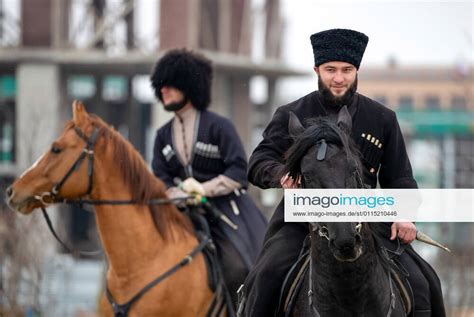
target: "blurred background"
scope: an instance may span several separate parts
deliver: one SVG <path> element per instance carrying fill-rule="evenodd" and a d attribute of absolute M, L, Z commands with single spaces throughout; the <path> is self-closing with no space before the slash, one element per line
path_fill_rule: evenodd
<path fill-rule="evenodd" d="M 170 118 L 153 96 L 148 79 L 153 64 L 168 48 L 185 47 L 200 51 L 213 61 L 215 70 L 211 109 L 229 117 L 235 124 L 249 156 L 261 138 L 261 134 L 276 108 L 317 89 L 317 79 L 312 71 L 313 59 L 309 36 L 313 33 L 330 28 L 350 28 L 366 33 L 370 39 L 359 73 L 359 91 L 396 111 L 404 134 L 417 182 L 423 188 L 474 188 L 474 78 L 473 2 L 388 2 L 281 0 L 0 0 L 0 187 L 2 198 L 0 204 L 0 316 L 94 316 L 98 295 L 101 290 L 105 263 L 103 257 L 85 258 L 72 256 L 59 247 L 38 215 L 26 217 L 16 215 L 3 204 L 4 189 L 45 151 L 70 118 L 72 99 L 83 100 L 89 112 L 97 114 L 127 137 L 150 163 L 155 130 Z M 449 316 L 474 316 L 474 228 L 472 223 L 419 223 L 422 230 L 449 246 L 454 253 L 449 254 L 415 243 L 415 247 L 435 268 L 441 277 Z M 61 236 L 72 246 L 79 249 L 94 249 L 100 247 L 93 213 L 65 206 L 52 207 L 53 220 Z M 268 218 L 282 195 L 281 190 L 250 190 Z"/>

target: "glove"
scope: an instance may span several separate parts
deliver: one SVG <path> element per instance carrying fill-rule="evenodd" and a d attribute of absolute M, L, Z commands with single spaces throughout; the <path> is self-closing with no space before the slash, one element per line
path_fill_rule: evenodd
<path fill-rule="evenodd" d="M 198 194 L 204 197 L 206 193 L 204 188 L 202 184 L 192 177 L 190 177 L 185 180 L 185 181 L 181 183 L 179 187 L 185 192 L 189 194 Z"/>
<path fill-rule="evenodd" d="M 174 199 L 183 197 L 187 197 L 189 195 L 178 187 L 170 187 L 166 192 L 167 195 L 169 199 Z"/>

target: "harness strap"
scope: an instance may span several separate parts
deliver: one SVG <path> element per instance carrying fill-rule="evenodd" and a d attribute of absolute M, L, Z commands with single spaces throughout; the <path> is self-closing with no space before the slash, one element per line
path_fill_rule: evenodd
<path fill-rule="evenodd" d="M 409 290 L 409 285 L 405 286 L 404 282 L 402 280 L 403 277 L 399 275 L 400 274 L 395 271 L 391 270 L 392 276 L 398 290 L 402 298 L 402 303 L 404 307 L 405 311 L 407 315 L 412 311 L 412 297 L 410 296 L 411 292 L 411 290 Z"/>
<path fill-rule="evenodd" d="M 65 175 L 59 182 L 55 184 L 52 190 L 52 192 L 55 196 L 59 191 L 66 181 L 75 170 L 77 170 L 87 154 L 86 148 L 84 148 L 78 158 Z"/>
<path fill-rule="evenodd" d="M 116 317 L 126 317 L 133 303 L 139 299 L 147 292 L 152 288 L 173 274 L 181 268 L 190 263 L 196 255 L 202 251 L 211 240 L 208 236 L 205 236 L 198 246 L 197 246 L 184 258 L 178 263 L 167 271 L 145 286 L 127 302 L 124 304 L 120 304 L 116 303 L 107 285 L 106 286 L 106 296 L 109 302 L 112 306 Z"/>
<path fill-rule="evenodd" d="M 102 253 L 102 251 L 101 250 L 91 251 L 75 251 L 73 250 L 61 240 L 56 232 L 53 227 L 52 222 L 45 208 L 41 206 L 42 213 L 44 217 L 49 229 L 56 240 L 60 243 L 63 248 L 72 254 L 78 254 L 88 256 L 92 256 L 97 255 Z"/>
<path fill-rule="evenodd" d="M 93 133 L 90 139 L 86 140 L 89 146 L 89 151 L 88 153 L 89 157 L 88 172 L 89 182 L 88 189 L 85 195 L 89 195 L 92 191 L 93 179 L 93 174 L 94 166 L 93 162 L 94 150 L 95 145 L 98 135 L 99 130 L 97 128 L 95 129 L 94 129 Z M 80 130 L 76 128 L 76 129 L 80 131 Z"/>
<path fill-rule="evenodd" d="M 42 213 L 49 229 L 52 234 L 55 238 L 65 250 L 72 254 L 77 254 L 87 256 L 94 256 L 103 253 L 101 250 L 89 251 L 75 250 L 67 245 L 66 243 L 59 238 L 59 236 L 55 230 L 49 215 L 44 207 L 41 207 Z M 57 199 L 54 201 L 57 202 L 76 205 L 74 204 L 83 205 L 81 204 L 100 205 L 108 204 L 117 205 L 121 205 L 136 204 L 136 202 L 131 200 L 129 201 L 123 201 L 101 200 L 85 200 L 81 199 L 77 200 Z M 158 205 L 161 204 L 169 204 L 174 202 L 191 198 L 191 196 L 187 197 L 183 197 L 170 199 L 153 199 L 146 203 L 148 204 Z"/>
<path fill-rule="evenodd" d="M 57 203 L 71 204 L 88 205 L 132 205 L 141 204 L 135 200 L 103 200 L 85 199 L 79 198 L 81 199 L 59 199 L 59 198 L 54 201 Z M 159 198 L 151 199 L 142 203 L 142 204 L 147 205 L 157 205 L 172 204 L 194 198 L 193 196 L 184 196 L 186 197 L 170 198 L 172 199 L 166 198 Z"/>
<path fill-rule="evenodd" d="M 389 317 L 392 315 L 392 312 L 395 307 L 396 301 L 396 296 L 394 292 L 392 280 L 391 273 L 389 270 L 388 275 L 390 290 L 390 303 L 388 312 L 386 316 Z"/>
<path fill-rule="evenodd" d="M 311 255 L 310 254 L 309 269 L 309 288 L 307 296 L 308 296 L 308 300 L 309 304 L 315 315 L 315 317 L 320 317 L 320 315 L 318 311 L 313 302 L 313 292 L 312 273 L 313 260 Z"/>
<path fill-rule="evenodd" d="M 285 316 L 289 316 L 293 309 L 295 298 L 299 292 L 301 286 L 304 281 L 305 275 L 308 268 L 309 260 L 310 256 L 311 255 L 307 254 L 305 259 L 294 280 L 288 292 L 288 294 L 286 298 L 284 306 Z"/>
<path fill-rule="evenodd" d="M 75 170 L 77 170 L 87 154 L 89 158 L 88 171 L 89 182 L 88 189 L 85 195 L 89 195 L 92 190 L 93 166 L 94 147 L 99 133 L 99 129 L 95 128 L 90 138 L 87 138 L 79 128 L 74 127 L 75 131 L 86 143 L 86 145 L 81 153 L 78 158 L 65 175 L 58 183 L 53 186 L 52 193 L 53 195 L 57 195 L 60 189 Z"/>

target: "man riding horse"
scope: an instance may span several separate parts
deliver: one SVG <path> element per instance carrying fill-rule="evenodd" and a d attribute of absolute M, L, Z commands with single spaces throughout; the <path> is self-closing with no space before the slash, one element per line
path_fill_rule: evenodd
<path fill-rule="evenodd" d="M 273 118 L 263 133 L 263 139 L 252 154 L 249 163 L 248 180 L 263 189 L 276 187 L 289 188 L 299 188 L 299 179 L 294 179 L 288 175 L 280 179 L 275 178 L 282 166 L 284 154 L 293 143 L 288 131 L 289 112 L 293 112 L 304 124 L 306 119 L 324 116 L 335 117 L 343 106 L 347 106 L 352 119 L 352 131 L 351 136 L 360 150 L 364 167 L 363 176 L 366 187 L 375 188 L 378 182 L 382 188 L 417 188 L 403 138 L 395 113 L 381 104 L 357 92 L 358 71 L 368 40 L 366 34 L 346 29 L 331 29 L 314 34 L 310 37 L 314 56 L 314 70 L 318 77 L 318 90 L 277 109 Z M 277 208 L 270 222 L 264 241 L 264 245 L 254 268 L 249 274 L 244 287 L 245 305 L 243 316 L 275 316 L 281 286 L 286 275 L 292 265 L 297 259 L 304 240 L 308 233 L 307 223 L 284 223 L 283 201 Z M 416 225 L 410 222 L 396 222 L 392 223 L 380 223 L 378 233 L 389 253 L 408 273 L 408 278 L 414 293 L 414 316 L 445 316 L 440 284 L 435 272 L 413 249 L 410 244 L 416 238 Z"/>
<path fill-rule="evenodd" d="M 266 226 L 266 220 L 245 191 L 248 184 L 246 177 L 247 163 L 243 147 L 233 124 L 227 119 L 207 109 L 210 104 L 211 94 L 212 69 L 210 61 L 198 54 L 183 49 L 169 51 L 157 63 L 151 75 L 151 83 L 156 96 L 163 104 L 165 110 L 174 112 L 174 117 L 157 131 L 154 147 L 152 166 L 154 173 L 168 186 L 167 195 L 172 198 L 198 194 L 207 197 L 212 204 L 238 227 L 234 227 L 222 221 L 211 222 L 211 233 L 217 248 L 217 253 L 223 267 L 224 278 L 235 302 L 237 289 L 242 283 L 253 265 L 261 246 Z"/>

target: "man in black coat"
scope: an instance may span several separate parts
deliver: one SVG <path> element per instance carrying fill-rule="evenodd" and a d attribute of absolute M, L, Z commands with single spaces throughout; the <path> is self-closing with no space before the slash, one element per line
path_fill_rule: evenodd
<path fill-rule="evenodd" d="M 217 255 L 223 268 L 223 275 L 232 297 L 233 303 L 237 301 L 236 291 L 243 281 L 254 263 L 261 246 L 266 225 L 266 220 L 246 191 L 248 183 L 246 177 L 247 165 L 246 156 L 240 139 L 234 126 L 230 120 L 208 110 L 211 102 L 211 90 L 213 73 L 211 61 L 200 54 L 184 49 L 176 49 L 168 52 L 157 61 L 150 78 L 156 97 L 163 103 L 164 109 L 174 113 L 174 117 L 157 130 L 154 146 L 152 165 L 153 173 L 162 180 L 167 187 L 168 198 L 177 198 L 194 194 L 203 196 L 237 226 L 233 227 L 207 213 L 208 219 L 213 240 L 216 246 Z"/>
<path fill-rule="evenodd" d="M 347 106 L 353 120 L 352 137 L 362 154 L 362 160 L 364 167 L 364 182 L 369 187 L 375 188 L 378 182 L 382 188 L 417 188 L 403 138 L 395 113 L 377 102 L 357 93 L 357 74 L 368 40 L 366 34 L 346 29 L 333 29 L 313 34 L 310 39 L 313 49 L 315 66 L 314 70 L 318 76 L 318 90 L 277 109 L 271 121 L 263 133 L 263 139 L 254 151 L 249 161 L 248 180 L 259 188 L 298 188 L 298 181 L 286 175 L 279 179 L 274 178 L 283 163 L 283 155 L 293 142 L 288 131 L 289 111 L 293 111 L 303 124 L 306 119 L 321 116 L 335 116 L 343 106 Z M 299 255 L 303 241 L 309 232 L 305 223 L 284 223 L 283 201 L 277 208 L 270 222 L 264 241 L 264 245 L 254 268 L 247 277 L 244 289 L 245 303 L 244 316 L 275 316 L 278 303 L 280 288 L 288 271 Z M 419 257 L 409 245 L 416 237 L 416 225 L 410 222 L 397 222 L 388 224 L 380 224 L 380 233 L 387 248 L 396 255 L 399 261 L 409 273 L 409 279 L 415 294 L 414 316 L 445 316 L 439 280 L 430 266 Z"/>

